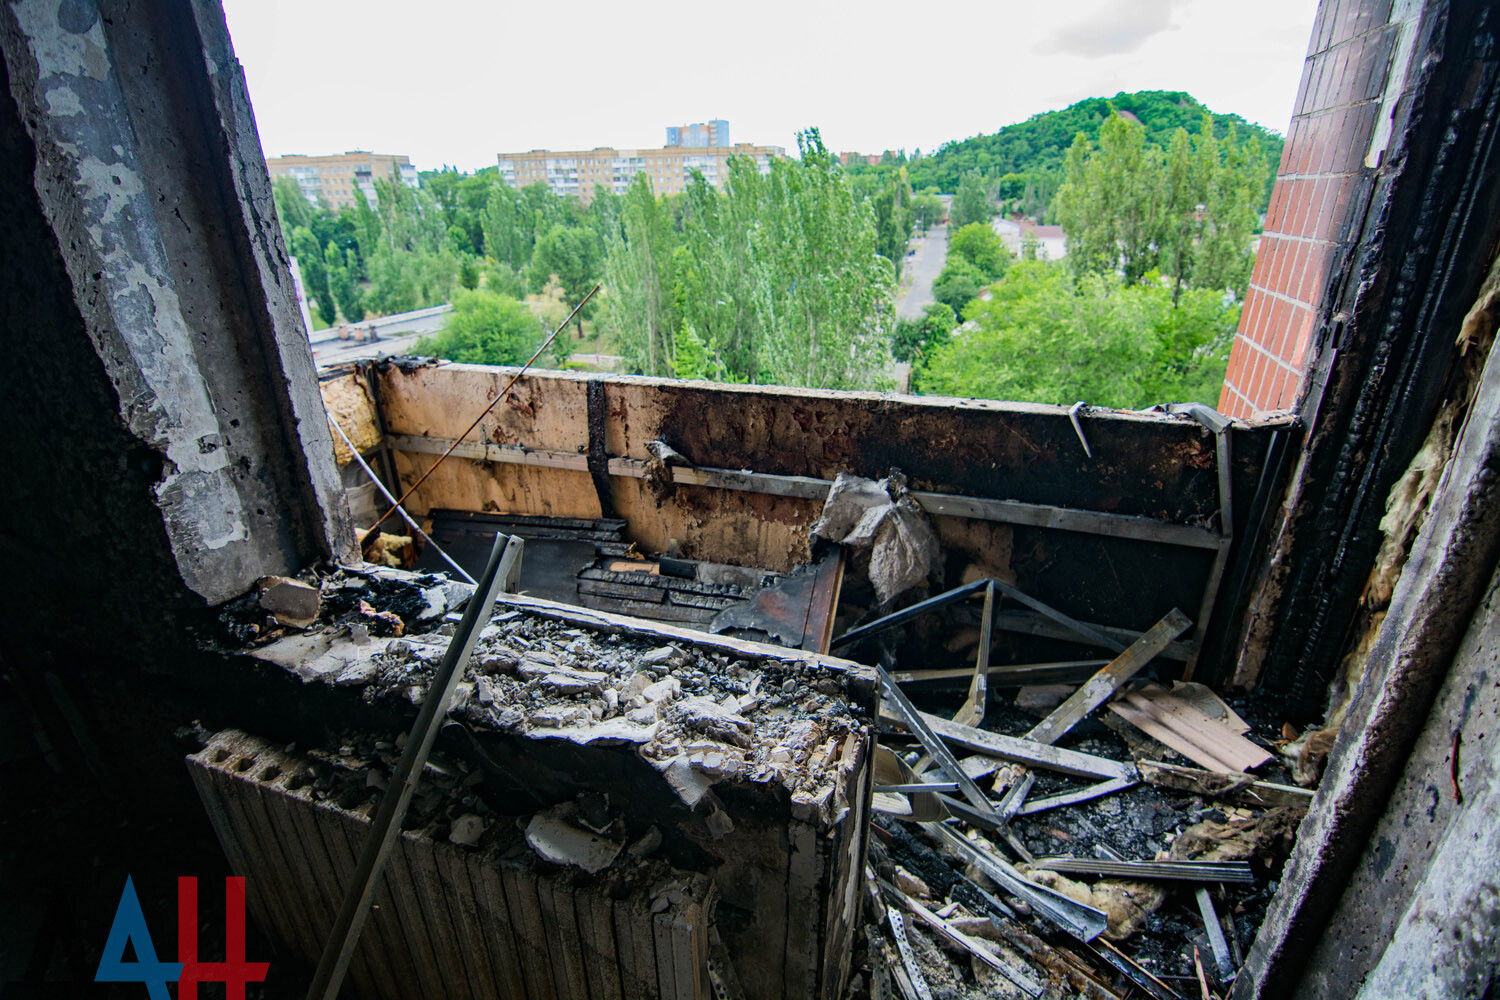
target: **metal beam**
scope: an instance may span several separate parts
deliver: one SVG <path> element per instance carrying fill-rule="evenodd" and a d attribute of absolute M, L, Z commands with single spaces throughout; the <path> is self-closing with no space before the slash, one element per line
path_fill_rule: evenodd
<path fill-rule="evenodd" d="M 911 496 L 928 514 L 998 522 L 1205 549 L 1217 549 L 1221 537 L 1211 529 L 1148 518 L 1009 500 L 963 496 L 926 491 L 912 491 Z M 423 436 L 392 434 L 387 439 L 395 450 L 418 454 L 448 454 L 479 461 L 527 465 L 589 472 L 588 457 L 582 454 L 476 441 L 455 443 L 450 439 Z M 671 470 L 677 484 L 795 497 L 817 501 L 825 500 L 833 481 L 811 477 L 782 475 L 712 468 L 675 466 Z M 644 479 L 647 464 L 639 459 L 613 458 L 608 460 L 609 475 Z"/>

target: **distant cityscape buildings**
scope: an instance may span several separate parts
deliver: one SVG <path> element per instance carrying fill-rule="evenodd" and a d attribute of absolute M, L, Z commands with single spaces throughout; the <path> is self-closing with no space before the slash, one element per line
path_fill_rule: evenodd
<path fill-rule="evenodd" d="M 668 144 L 660 149 L 620 149 L 603 147 L 590 150 L 556 152 L 545 150 L 498 154 L 499 177 L 511 187 L 520 188 L 543 182 L 558 196 L 577 196 L 585 205 L 591 202 L 597 187 L 622 195 L 637 174 L 646 173 L 657 195 L 685 192 L 694 171 L 700 172 L 708 183 L 721 188 L 727 179 L 727 160 L 732 156 L 754 159 L 761 173 L 769 172 L 771 159 L 785 157 L 784 147 L 729 143 L 729 122 L 717 120 L 667 128 Z"/>
<path fill-rule="evenodd" d="M 411 187 L 419 186 L 417 170 L 406 155 L 377 154 L 366 151 L 350 151 L 342 154 L 317 156 L 291 155 L 267 158 L 266 162 L 271 178 L 286 177 L 296 180 L 303 194 L 311 203 L 335 210 L 355 206 L 355 191 L 360 190 L 372 207 L 376 202 L 375 179 L 397 180 Z"/>
<path fill-rule="evenodd" d="M 729 124 L 727 120 L 712 120 L 705 123 L 696 123 L 680 126 L 667 126 L 666 131 L 667 136 L 666 147 L 730 147 Z"/>

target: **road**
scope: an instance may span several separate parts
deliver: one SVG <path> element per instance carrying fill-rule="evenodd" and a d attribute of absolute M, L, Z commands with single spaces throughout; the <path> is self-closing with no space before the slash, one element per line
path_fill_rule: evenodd
<path fill-rule="evenodd" d="M 927 236 L 913 240 L 914 256 L 908 259 L 905 269 L 909 275 L 909 283 L 897 304 L 897 317 L 904 319 L 915 319 L 921 317 L 925 306 L 935 301 L 932 292 L 932 284 L 942 271 L 947 249 L 948 237 L 946 226 L 940 225 L 932 228 Z"/>
<path fill-rule="evenodd" d="M 442 328 L 451 312 L 450 306 L 443 306 L 373 319 L 349 326 L 363 328 L 374 326 L 381 339 L 373 341 L 338 340 L 337 328 L 331 327 L 317 331 L 310 336 L 315 363 L 319 367 L 329 367 L 357 360 L 372 359 L 408 353 L 417 340 Z"/>

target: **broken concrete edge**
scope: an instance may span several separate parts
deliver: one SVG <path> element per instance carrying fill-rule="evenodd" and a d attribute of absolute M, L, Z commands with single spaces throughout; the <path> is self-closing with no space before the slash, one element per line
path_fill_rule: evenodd
<path fill-rule="evenodd" d="M 291 275 L 289 250 L 283 242 L 274 199 L 242 67 L 235 56 L 222 6 L 202 3 L 192 8 L 204 69 L 213 98 L 226 161 L 243 229 L 234 232 L 245 239 L 243 250 L 267 308 L 257 325 L 265 351 L 280 363 L 269 365 L 276 378 L 286 425 L 297 438 L 298 478 L 310 507 L 320 519 L 324 558 L 338 560 L 358 557 L 353 525 L 344 494 L 311 349 L 304 329 Z"/>
<path fill-rule="evenodd" d="M 852 741 L 865 749 L 844 745 L 834 758 L 823 760 L 824 779 L 814 791 L 785 786 L 792 818 L 830 827 L 853 806 L 863 815 L 862 803 L 851 803 L 846 796 L 859 785 L 855 772 L 868 765 L 879 701 L 873 669 L 830 656 L 737 639 L 516 595 L 502 595 L 497 599 L 495 620 L 518 613 L 603 635 L 622 634 L 633 638 L 684 644 L 719 653 L 832 673 L 839 677 L 850 704 L 867 720 L 864 734 Z M 413 707 L 411 699 L 425 696 L 425 688 L 410 687 L 401 698 L 389 692 L 372 697 L 364 688 L 377 674 L 376 656 L 398 650 L 436 657 L 446 648 L 446 637 L 436 634 L 409 634 L 384 638 L 349 636 L 347 627 L 329 626 L 319 630 L 287 636 L 246 652 L 249 658 L 268 664 L 305 684 L 331 691 L 340 688 L 360 689 L 360 701 L 371 705 L 382 704 L 399 717 Z M 538 744 L 550 741 L 584 746 L 634 745 L 643 761 L 659 774 L 687 809 L 706 812 L 710 826 L 722 811 L 713 791 L 720 785 L 738 782 L 734 770 L 721 774 L 696 755 L 646 756 L 662 726 L 637 724 L 620 717 L 581 725 L 574 721 L 534 725 L 507 735 Z M 381 568 L 379 577 L 413 582 L 427 575 Z M 460 687 L 463 702 L 487 681 L 476 673 Z M 540 679 L 565 683 L 574 672 L 559 666 Z M 679 709 L 692 709 L 693 697 L 678 702 Z"/>

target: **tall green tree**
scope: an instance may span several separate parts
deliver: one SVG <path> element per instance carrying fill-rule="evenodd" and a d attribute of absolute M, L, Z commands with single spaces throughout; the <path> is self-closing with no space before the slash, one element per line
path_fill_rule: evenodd
<path fill-rule="evenodd" d="M 1195 137 L 1179 128 L 1172 134 L 1166 151 L 1147 141 L 1141 125 L 1113 114 L 1101 128 L 1099 148 L 1094 149 L 1080 133 L 1067 157 L 1066 181 L 1056 196 L 1055 212 L 1068 234 L 1069 262 L 1077 275 L 1120 273 L 1128 284 L 1159 268 L 1171 283 L 1175 302 L 1189 286 L 1243 294 L 1251 266 L 1250 245 L 1264 164 L 1256 139 L 1241 143 L 1233 125 L 1216 138 L 1213 119 L 1205 114 Z"/>
<path fill-rule="evenodd" d="M 672 260 L 676 241 L 667 213 L 654 195 L 647 174 L 638 173 L 620 201 L 620 229 L 609 236 L 605 274 L 608 320 L 619 334 L 623 353 L 643 371 L 655 373 L 671 367 L 675 344 L 672 304 L 674 282 Z"/>
<path fill-rule="evenodd" d="M 292 231 L 292 248 L 302 274 L 305 291 L 316 303 L 320 316 L 325 324 L 331 325 L 337 321 L 336 304 L 331 289 L 323 251 L 310 229 L 300 226 Z"/>
<path fill-rule="evenodd" d="M 754 307 L 764 340 L 761 356 L 762 371 L 772 381 L 812 387 L 857 388 L 877 383 L 890 360 L 889 343 L 893 319 L 894 270 L 878 253 L 873 213 L 867 202 L 858 201 L 832 154 L 826 150 L 816 129 L 798 135 L 801 161 L 773 161 L 766 181 L 760 224 L 753 236 L 758 276 Z"/>
<path fill-rule="evenodd" d="M 622 207 L 622 237 L 611 244 L 609 255 L 610 319 L 631 359 L 645 372 L 664 375 L 700 368 L 699 344 L 712 367 L 727 380 L 851 388 L 879 385 L 888 365 L 893 313 L 894 266 L 880 251 L 876 212 L 871 199 L 860 196 L 814 130 L 799 136 L 800 158 L 773 161 L 765 175 L 748 158 L 730 157 L 727 182 L 721 192 L 697 175 L 680 202 L 655 201 L 643 182 L 629 191 Z M 671 302 L 662 304 L 659 289 L 671 289 Z M 674 218 L 681 236 L 673 239 Z"/>
<path fill-rule="evenodd" d="M 949 212 L 950 226 L 956 229 L 975 222 L 987 223 L 993 218 L 995 211 L 994 201 L 988 193 L 984 181 L 977 172 L 971 171 L 963 176 L 953 199 Z"/>
<path fill-rule="evenodd" d="M 1148 271 L 1156 267 L 1160 246 L 1167 227 L 1164 158 L 1160 147 L 1146 143 L 1145 130 L 1139 123 L 1114 114 L 1101 127 L 1099 146 L 1095 151 L 1081 132 L 1068 152 L 1065 168 L 1066 181 L 1058 191 L 1055 207 L 1056 215 L 1069 237 L 1068 260 L 1078 274 L 1121 272 L 1127 283 L 1136 283 Z"/>
<path fill-rule="evenodd" d="M 347 252 L 338 247 L 335 243 L 329 242 L 324 249 L 324 261 L 331 293 L 346 322 L 359 322 L 366 316 L 362 295 L 355 282 Z"/>
<path fill-rule="evenodd" d="M 556 223 L 548 233 L 537 242 L 531 265 L 531 282 L 534 291 L 540 291 L 551 278 L 555 277 L 569 299 L 577 303 L 599 279 L 601 271 L 597 235 L 586 227 L 569 227 Z M 583 310 L 577 316 L 578 336 L 583 337 Z"/>

